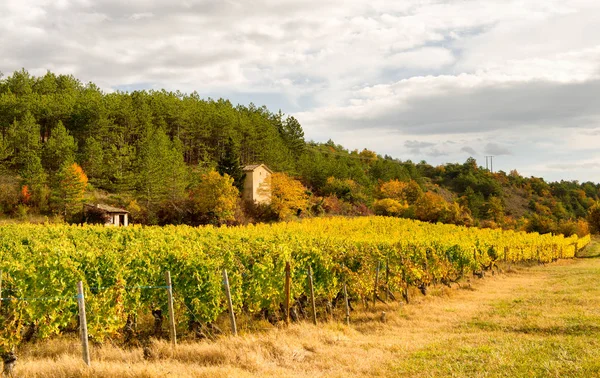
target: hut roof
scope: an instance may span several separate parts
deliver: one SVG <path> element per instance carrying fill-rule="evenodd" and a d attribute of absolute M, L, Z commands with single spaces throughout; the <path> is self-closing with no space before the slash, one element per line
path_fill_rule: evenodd
<path fill-rule="evenodd" d="M 261 167 L 261 166 L 270 173 L 273 173 L 271 169 L 269 169 L 266 165 L 262 164 L 256 164 L 252 165 L 248 165 L 243 168 L 243 171 L 253 171 L 259 167 Z"/>
<path fill-rule="evenodd" d="M 110 213 L 129 213 L 127 210 L 103 204 L 86 204 L 87 207 L 96 208 L 104 211 Z"/>

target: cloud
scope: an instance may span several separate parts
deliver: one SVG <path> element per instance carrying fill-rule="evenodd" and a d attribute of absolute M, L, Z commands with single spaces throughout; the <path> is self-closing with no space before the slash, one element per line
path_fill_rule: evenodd
<path fill-rule="evenodd" d="M 205 0 L 60 1 L 32 0 L 5 0 L 0 3 L 0 70 L 7 74 L 24 67 L 34 74 L 44 74 L 47 70 L 76 76 L 84 82 L 93 81 L 105 90 L 149 88 L 200 92 L 205 97 L 228 97 L 245 104 L 252 102 L 294 115 L 302 123 L 307 139 L 325 141 L 331 138 L 351 148 L 368 148 L 397 157 L 416 160 L 426 158 L 439 163 L 471 154 L 495 143 L 501 153 L 509 145 L 511 153 L 498 162 L 521 164 L 532 173 L 555 174 L 545 165 L 563 163 L 546 151 L 561 151 L 562 157 L 592 153 L 600 139 L 583 133 L 600 129 L 600 22 L 600 2 L 585 0 L 466 0 L 462 1 L 442 0 L 258 0 L 253 2 Z"/>
<path fill-rule="evenodd" d="M 510 155 L 511 155 L 511 151 L 507 148 L 496 143 L 488 143 L 485 147 L 484 151 L 487 154 L 495 156 Z"/>
<path fill-rule="evenodd" d="M 414 140 L 408 140 L 406 141 L 405 141 L 404 145 L 410 152 L 415 153 L 420 153 L 421 149 L 425 149 L 430 147 L 435 146 L 435 143 L 425 142 Z"/>
<path fill-rule="evenodd" d="M 571 83 L 567 84 L 544 81 L 499 83 L 482 81 L 477 76 L 446 76 L 413 78 L 389 85 L 361 89 L 362 98 L 353 100 L 348 106 L 319 108 L 307 113 L 297 114 L 300 120 L 306 119 L 310 123 L 337 125 L 341 128 L 357 128 L 384 127 L 400 131 L 418 134 L 480 132 L 510 128 L 520 128 L 529 126 L 546 127 L 550 125 L 561 125 L 565 127 L 588 127 L 599 124 L 600 110 L 596 100 L 600 94 L 600 80 L 595 79 L 581 83 Z"/>
<path fill-rule="evenodd" d="M 556 164 L 551 164 L 547 165 L 548 169 L 563 171 L 584 170 L 596 170 L 600 169 L 600 162 L 589 162 L 585 163 L 578 163 Z"/>
<path fill-rule="evenodd" d="M 472 148 L 467 146 L 463 146 L 460 151 L 465 152 L 473 156 L 477 155 L 477 152 Z"/>

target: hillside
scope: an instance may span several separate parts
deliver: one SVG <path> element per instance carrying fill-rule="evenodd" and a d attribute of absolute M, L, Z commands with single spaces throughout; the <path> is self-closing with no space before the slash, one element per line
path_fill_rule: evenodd
<path fill-rule="evenodd" d="M 423 162 L 402 161 L 367 150 L 350 151 L 332 141 L 326 143 L 306 142 L 300 122 L 295 118 L 254 105 L 235 105 L 224 99 L 202 99 L 195 93 L 144 91 L 105 93 L 92 83 L 84 84 L 74 77 L 50 73 L 36 78 L 24 69 L 0 80 L 0 215 L 8 218 L 35 219 L 40 216 L 63 218 L 75 222 L 81 221 L 79 210 L 83 202 L 103 202 L 128 209 L 135 223 L 156 224 L 182 223 L 195 224 L 209 223 L 230 224 L 275 220 L 297 216 L 385 214 L 437 222 L 571 234 L 588 232 L 584 220 L 598 199 L 600 186 L 596 183 L 561 182 L 547 183 L 541 178 L 524 178 L 516 172 L 491 172 L 479 166 L 474 159 L 435 167 Z M 242 165 L 263 163 L 279 174 L 277 181 L 285 198 L 278 208 L 257 207 L 242 203 L 234 194 L 210 203 L 202 202 L 209 190 L 221 195 L 228 185 L 240 186 Z M 212 170 L 231 175 L 230 181 L 208 176 Z"/>

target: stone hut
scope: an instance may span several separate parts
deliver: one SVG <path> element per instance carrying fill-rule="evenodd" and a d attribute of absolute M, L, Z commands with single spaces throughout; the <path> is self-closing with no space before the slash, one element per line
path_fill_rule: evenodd
<path fill-rule="evenodd" d="M 243 169 L 246 175 L 244 182 L 244 187 L 242 196 L 244 200 L 260 204 L 269 204 L 271 200 L 270 183 L 268 179 L 273 172 L 264 164 L 256 164 L 254 165 L 246 165 Z"/>
<path fill-rule="evenodd" d="M 103 204 L 86 204 L 84 210 L 86 220 L 92 218 L 98 222 L 97 218 L 102 219 L 103 223 L 108 226 L 128 226 L 129 222 L 128 217 L 129 213 L 127 210 Z"/>

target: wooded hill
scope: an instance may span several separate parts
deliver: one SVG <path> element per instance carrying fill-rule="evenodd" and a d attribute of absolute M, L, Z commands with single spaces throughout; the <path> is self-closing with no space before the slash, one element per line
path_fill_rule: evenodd
<path fill-rule="evenodd" d="M 583 221 L 599 199 L 600 185 L 593 183 L 564 182 L 546 183 L 542 178 L 523 178 L 515 171 L 493 173 L 478 166 L 473 158 L 462 164 L 449 164 L 435 167 L 423 162 L 402 161 L 367 150 L 350 151 L 331 141 L 324 143 L 306 142 L 301 125 L 295 118 L 272 112 L 265 107 L 235 105 L 224 99 L 201 99 L 197 93 L 142 91 L 105 93 L 92 83 L 84 84 L 72 76 L 48 74 L 36 78 L 23 69 L 0 79 L 0 214 L 6 217 L 59 216 L 78 222 L 82 201 L 103 202 L 129 209 L 134 222 L 153 224 L 182 223 L 239 223 L 274 220 L 294 216 L 314 216 L 326 214 L 364 215 L 374 213 L 461 224 L 572 234 L 586 232 L 587 224 Z M 241 204 L 236 190 L 222 190 L 229 185 L 241 186 L 241 166 L 262 162 L 279 174 L 273 176 L 274 205 L 260 207 Z M 209 173 L 215 170 L 232 178 Z"/>

